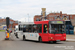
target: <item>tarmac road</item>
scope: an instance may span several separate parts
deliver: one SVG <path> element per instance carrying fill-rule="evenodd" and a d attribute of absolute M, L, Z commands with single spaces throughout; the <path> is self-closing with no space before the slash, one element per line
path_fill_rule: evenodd
<path fill-rule="evenodd" d="M 4 39 L 5 37 L 5 32 L 0 32 L 0 41 Z"/>
<path fill-rule="evenodd" d="M 5 36 L 5 33 L 4 32 L 0 32 L 0 50 L 75 50 L 75 42 L 65 42 L 67 41 L 63 42 L 64 41 L 60 42 L 59 42 L 55 44 L 44 42 L 42 43 L 34 41 L 22 41 L 22 39 L 19 39 L 15 38 L 15 36 L 12 37 L 11 35 L 11 39 L 14 39 L 12 40 L 6 40 L 8 41 L 4 40 Z"/>

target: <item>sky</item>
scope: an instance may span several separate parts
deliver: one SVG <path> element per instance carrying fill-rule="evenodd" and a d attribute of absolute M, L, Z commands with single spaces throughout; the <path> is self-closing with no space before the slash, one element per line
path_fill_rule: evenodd
<path fill-rule="evenodd" d="M 42 10 L 40 9 L 42 8 L 46 8 L 46 14 L 49 14 L 51 12 L 58 12 L 62 11 L 62 13 L 73 14 L 75 14 L 75 0 L 0 0 L 0 17 L 9 17 L 15 20 L 23 21 L 27 21 L 25 22 L 29 21 L 33 21 L 34 16 L 36 15 L 40 15 Z"/>

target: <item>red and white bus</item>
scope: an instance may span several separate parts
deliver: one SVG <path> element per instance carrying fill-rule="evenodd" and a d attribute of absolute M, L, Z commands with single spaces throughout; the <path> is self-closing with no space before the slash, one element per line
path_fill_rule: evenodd
<path fill-rule="evenodd" d="M 42 42 L 48 42 L 53 41 L 51 42 L 56 43 L 58 41 L 66 41 L 66 37 L 65 28 L 65 21 L 61 20 L 50 20 L 52 21 L 46 20 L 48 21 L 41 21 L 29 22 L 25 22 L 21 23 L 20 21 L 19 25 L 18 23 L 19 29 L 18 37 L 22 36 L 23 40 L 34 40 Z"/>

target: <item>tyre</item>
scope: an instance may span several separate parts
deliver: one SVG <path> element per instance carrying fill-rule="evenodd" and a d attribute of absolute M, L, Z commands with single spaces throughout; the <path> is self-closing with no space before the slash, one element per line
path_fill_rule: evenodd
<path fill-rule="evenodd" d="M 56 43 L 58 41 L 53 41 L 53 43 Z"/>
<path fill-rule="evenodd" d="M 25 35 L 23 35 L 23 41 L 27 40 L 25 39 Z"/>
<path fill-rule="evenodd" d="M 17 32 L 16 34 L 16 38 L 19 38 Z"/>
<path fill-rule="evenodd" d="M 40 36 L 39 41 L 40 42 L 42 42 L 42 38 Z"/>
<path fill-rule="evenodd" d="M 58 42 L 56 41 L 49 41 L 49 43 L 53 43 L 51 44 Z"/>

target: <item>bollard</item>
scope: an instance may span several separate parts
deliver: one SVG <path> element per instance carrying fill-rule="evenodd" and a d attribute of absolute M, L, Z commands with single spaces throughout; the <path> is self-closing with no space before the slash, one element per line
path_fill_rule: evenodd
<path fill-rule="evenodd" d="M 5 40 L 9 40 L 9 32 L 7 30 L 5 34 L 6 34 L 6 36 Z"/>

